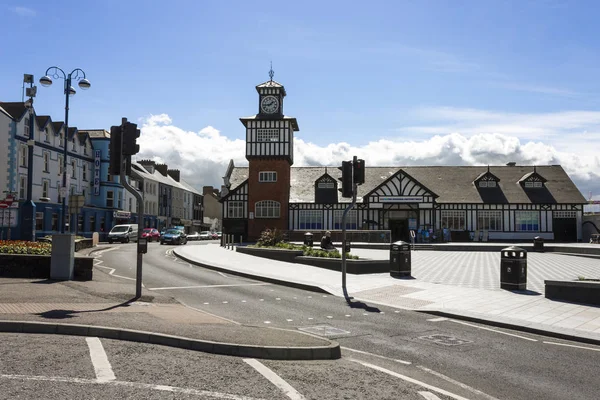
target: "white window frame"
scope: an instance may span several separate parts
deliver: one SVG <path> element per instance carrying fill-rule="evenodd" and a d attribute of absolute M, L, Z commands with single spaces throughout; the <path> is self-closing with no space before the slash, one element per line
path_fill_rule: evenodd
<path fill-rule="evenodd" d="M 22 145 L 20 147 L 20 166 L 23 167 L 28 167 L 27 160 L 28 162 L 28 146 Z"/>
<path fill-rule="evenodd" d="M 259 128 L 261 129 L 257 129 L 256 133 L 257 141 L 260 142 L 274 142 L 279 141 L 280 134 L 280 130 L 277 128 Z"/>
<path fill-rule="evenodd" d="M 503 215 L 503 210 L 478 210 L 477 213 L 477 228 L 490 231 L 502 231 Z"/>
<path fill-rule="evenodd" d="M 47 180 L 43 180 L 42 183 L 42 197 L 48 198 L 49 196 L 50 182 Z"/>
<path fill-rule="evenodd" d="M 558 211 L 553 211 L 553 218 L 577 218 L 577 211 L 563 210 L 556 210 Z"/>
<path fill-rule="evenodd" d="M 49 131 L 47 126 L 44 130 L 44 142 L 48 143 L 50 142 L 49 139 Z"/>
<path fill-rule="evenodd" d="M 357 214 L 357 210 L 351 210 L 347 213 L 346 222 L 346 230 L 358 230 Z M 334 210 L 333 219 L 333 229 L 340 230 L 342 229 L 342 222 L 343 214 L 344 210 Z"/>
<path fill-rule="evenodd" d="M 524 183 L 524 187 L 527 188 L 542 188 L 543 186 L 543 182 L 539 181 L 527 181 Z"/>
<path fill-rule="evenodd" d="M 298 221 L 298 229 L 302 229 L 319 230 L 323 229 L 323 210 L 299 210 Z"/>
<path fill-rule="evenodd" d="M 262 171 L 260 172 L 259 173 L 259 182 L 269 182 L 269 183 L 273 182 L 277 182 L 277 172 L 275 171 Z"/>
<path fill-rule="evenodd" d="M 265 218 L 263 219 L 272 218 L 280 218 L 280 213 L 281 205 L 279 202 L 272 200 L 263 200 L 255 203 L 255 218 Z"/>
<path fill-rule="evenodd" d="M 19 198 L 21 199 L 25 199 L 26 197 L 27 181 L 27 177 L 24 175 L 20 175 L 19 184 Z"/>
<path fill-rule="evenodd" d="M 466 214 L 465 210 L 441 210 L 441 226 L 444 226 L 452 231 L 464 231 L 466 228 Z"/>
<path fill-rule="evenodd" d="M 50 154 L 47 152 L 43 152 L 43 164 L 44 170 L 42 171 L 47 173 L 50 172 Z M 48 196 L 44 196 L 42 197 L 46 197 Z"/>
<path fill-rule="evenodd" d="M 71 162 L 72 171 L 72 175 L 71 177 L 72 179 L 76 179 L 76 175 L 77 163 L 75 159 L 72 159 Z"/>
<path fill-rule="evenodd" d="M 62 132 L 59 135 L 59 147 L 63 148 L 64 146 L 64 136 Z"/>
<path fill-rule="evenodd" d="M 522 232 L 538 232 L 540 227 L 540 211 L 519 211 L 515 211 L 515 231 Z"/>
<path fill-rule="evenodd" d="M 244 218 L 244 202 L 242 201 L 237 200 L 227 201 L 227 217 L 230 218 Z"/>

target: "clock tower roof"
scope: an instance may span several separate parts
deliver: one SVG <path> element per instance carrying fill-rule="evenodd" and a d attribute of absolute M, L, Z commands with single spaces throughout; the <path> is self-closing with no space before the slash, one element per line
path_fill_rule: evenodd
<path fill-rule="evenodd" d="M 263 88 L 280 88 L 283 96 L 286 96 L 286 92 L 284 86 L 278 82 L 273 80 L 269 80 L 256 86 L 256 90 L 260 93 L 260 89 Z"/>

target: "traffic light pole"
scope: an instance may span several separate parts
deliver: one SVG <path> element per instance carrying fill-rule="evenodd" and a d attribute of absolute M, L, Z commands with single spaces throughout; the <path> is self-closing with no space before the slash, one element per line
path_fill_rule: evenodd
<path fill-rule="evenodd" d="M 142 266 L 143 260 L 142 258 L 143 254 L 140 250 L 139 243 L 143 229 L 144 209 L 143 196 L 133 187 L 126 181 L 126 161 L 128 156 L 123 157 L 121 154 L 117 154 L 120 159 L 120 180 L 122 185 L 136 198 L 137 202 L 138 225 L 137 254 L 136 281 L 136 294 L 135 298 L 138 299 L 142 296 Z M 122 117 L 121 132 L 121 149 L 123 148 L 124 132 L 124 128 L 127 123 L 127 119 Z M 111 153 L 111 157 L 116 156 Z"/>
<path fill-rule="evenodd" d="M 342 218 L 342 286 L 344 297 L 348 303 L 353 298 L 348 295 L 346 285 L 346 235 L 346 218 L 349 211 L 354 207 L 356 203 L 357 191 L 357 184 L 353 183 L 352 203 L 344 210 Z M 353 163 L 355 164 L 358 156 L 353 156 Z"/>

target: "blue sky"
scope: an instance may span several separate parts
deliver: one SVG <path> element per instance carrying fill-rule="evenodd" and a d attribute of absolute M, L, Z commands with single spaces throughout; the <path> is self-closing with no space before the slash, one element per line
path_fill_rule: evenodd
<path fill-rule="evenodd" d="M 5 33 L 0 52 L 0 92 L 2 101 L 20 101 L 22 73 L 32 73 L 38 81 L 48 67 L 57 65 L 68 71 L 82 67 L 93 86 L 86 92 L 79 90 L 71 102 L 70 123 L 81 128 L 108 128 L 125 116 L 162 130 L 162 138 L 189 133 L 237 148 L 245 134 L 238 118 L 257 112 L 257 95 L 253 86 L 268 79 L 269 64 L 272 60 L 276 80 L 286 85 L 285 113 L 299 118 L 298 146 L 319 150 L 323 161 L 305 157 L 304 163 L 336 163 L 350 151 L 361 153 L 371 166 L 395 160 L 401 163 L 437 162 L 434 156 L 396 154 L 393 158 L 378 159 L 378 153 L 368 153 L 374 143 L 428 144 L 437 135 L 461 157 L 452 159 L 439 152 L 439 163 L 485 164 L 491 160 L 500 165 L 513 159 L 525 163 L 560 163 L 569 171 L 587 198 L 589 190 L 600 197 L 598 149 L 600 145 L 600 79 L 599 29 L 596 21 L 600 4 L 593 1 L 380 1 L 360 2 L 334 1 L 270 2 L 256 1 L 61 1 L 51 5 L 46 1 L 0 1 L 0 25 Z M 38 114 L 49 114 L 56 120 L 63 120 L 64 100 L 59 82 L 48 89 L 39 87 L 35 105 Z M 172 157 L 176 147 L 163 153 L 142 141 L 143 155 L 167 160 L 189 170 L 185 157 Z M 208 157 L 206 168 L 220 168 L 226 161 L 198 148 L 198 155 Z M 211 185 L 222 173 L 199 171 Z M 389 146 L 389 152 L 398 152 L 407 146 Z M 497 139 L 498 151 L 488 147 Z M 243 164 L 243 150 L 235 160 Z M 150 121 L 150 116 L 169 116 Z"/>

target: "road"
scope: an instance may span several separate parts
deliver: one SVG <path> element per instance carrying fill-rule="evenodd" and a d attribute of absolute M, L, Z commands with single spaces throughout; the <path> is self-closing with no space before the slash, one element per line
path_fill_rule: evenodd
<path fill-rule="evenodd" d="M 144 284 L 146 289 L 171 296 L 189 306 L 244 324 L 298 329 L 332 338 L 342 345 L 342 360 L 325 362 L 283 362 L 261 361 L 307 398 L 323 399 L 328 398 L 437 398 L 419 393 L 427 388 L 411 383 L 410 379 L 428 383 L 433 387 L 471 399 L 595 399 L 600 390 L 599 368 L 600 347 L 572 342 L 429 315 L 421 313 L 372 305 L 367 308 L 350 308 L 341 298 L 252 280 L 193 266 L 174 257 L 170 251 L 173 247 L 151 243 L 144 259 Z M 135 245 L 127 244 L 101 254 L 103 265 L 115 268 L 114 275 L 135 279 Z M 190 242 L 186 246 L 207 246 L 208 242 Z M 432 391 L 430 395 L 445 398 L 443 392 Z M 219 360 L 231 358 L 205 355 Z M 181 373 L 188 376 L 186 366 Z M 265 394 L 253 394 L 246 395 L 259 397 Z M 169 368 L 159 364 L 157 368 Z"/>

